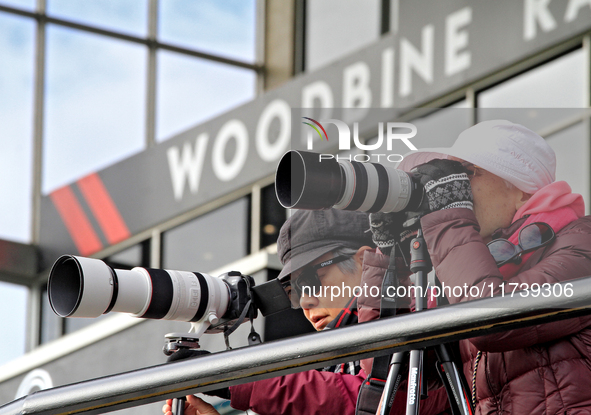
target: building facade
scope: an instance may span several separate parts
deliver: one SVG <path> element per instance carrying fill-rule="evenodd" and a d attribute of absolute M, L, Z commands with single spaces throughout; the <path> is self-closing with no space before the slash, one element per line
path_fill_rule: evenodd
<path fill-rule="evenodd" d="M 4 316 L 1 331 L 6 339 L 0 363 L 0 404 L 43 387 L 65 384 L 165 362 L 161 350 L 164 333 L 186 331 L 188 323 L 138 320 L 116 314 L 96 319 L 62 319 L 53 314 L 46 297 L 49 267 L 60 254 L 98 257 L 121 269 L 136 266 L 221 273 L 234 268 L 254 276 L 258 283 L 274 277 L 279 267 L 274 243 L 287 213 L 276 201 L 273 184 L 276 165 L 284 151 L 302 146 L 295 129 L 304 108 L 315 119 L 339 119 L 358 125 L 359 138 L 366 144 L 375 143 L 384 123 L 398 121 L 414 124 L 418 131 L 412 142 L 418 148 L 448 146 L 464 128 L 484 119 L 505 118 L 525 125 L 544 136 L 558 155 L 557 179 L 565 180 L 590 203 L 591 2 L 580 0 L 523 0 L 508 2 L 369 0 L 250 0 L 246 1 L 130 0 L 0 0 L 0 126 L 2 193 L 0 231 L 0 307 Z M 309 330 L 296 312 L 255 322 L 267 340 Z M 203 347 L 213 351 L 225 349 L 222 336 L 205 335 Z M 281 322 L 288 318 L 298 322 L 295 332 L 281 332 Z M 248 327 L 244 324 L 234 336 L 237 345 L 244 345 Z M 378 156 L 375 151 L 355 149 L 350 155 Z M 392 152 L 407 151 L 403 145 Z"/>

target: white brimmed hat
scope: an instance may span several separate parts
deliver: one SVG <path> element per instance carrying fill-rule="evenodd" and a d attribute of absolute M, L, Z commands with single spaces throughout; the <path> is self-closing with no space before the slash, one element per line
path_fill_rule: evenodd
<path fill-rule="evenodd" d="M 482 122 L 471 127 L 460 133 L 452 147 L 442 148 L 422 149 L 404 156 L 404 159 L 398 167 L 403 170 L 408 171 L 412 168 L 436 158 L 446 158 L 452 156 L 469 162 L 506 180 L 524 192 L 532 194 L 547 185 L 555 181 L 556 161 L 555 153 L 541 136 L 521 125 L 504 120 L 492 120 Z"/>

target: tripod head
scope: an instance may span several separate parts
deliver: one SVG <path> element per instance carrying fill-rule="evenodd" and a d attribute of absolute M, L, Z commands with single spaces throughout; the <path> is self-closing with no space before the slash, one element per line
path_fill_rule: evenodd
<path fill-rule="evenodd" d="M 195 350 L 200 348 L 199 341 L 199 337 L 188 333 L 169 333 L 165 335 L 166 342 L 163 348 L 163 352 L 166 356 L 170 356 L 174 353 L 180 350 Z"/>

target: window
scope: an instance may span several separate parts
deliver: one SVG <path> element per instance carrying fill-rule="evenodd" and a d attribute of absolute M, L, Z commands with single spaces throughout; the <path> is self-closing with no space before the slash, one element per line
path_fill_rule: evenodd
<path fill-rule="evenodd" d="M 161 51 L 158 55 L 157 106 L 157 139 L 161 141 L 171 136 L 232 108 L 254 98 L 256 75 L 253 71 L 165 51 Z"/>
<path fill-rule="evenodd" d="M 94 0 L 90 1 L 68 0 L 47 0 L 47 11 L 51 16 L 75 21 L 81 23 L 100 27 L 106 29 L 129 33 L 136 35 L 147 35 L 148 22 L 148 0 Z"/>
<path fill-rule="evenodd" d="M 27 302 L 28 289 L 24 286 L 2 282 L 0 282 L 0 315 L 3 316 L 0 334 L 3 340 L 0 344 L 0 366 L 5 363 L 25 353 Z"/>
<path fill-rule="evenodd" d="M 286 209 L 280 205 L 277 199 L 274 185 L 264 187 L 261 191 L 261 232 L 260 234 L 261 248 L 276 243 L 278 238 L 280 229 L 287 217 L 286 214 Z"/>
<path fill-rule="evenodd" d="M 436 110 L 431 109 L 423 116 L 415 118 L 408 122 L 416 126 L 417 132 L 416 136 L 409 140 L 419 149 L 423 149 L 437 147 L 448 147 L 452 145 L 459 134 L 471 125 L 472 110 L 468 108 L 466 101 L 462 101 L 452 106 Z M 372 155 L 371 162 L 385 162 L 385 154 L 392 155 L 406 155 L 411 150 L 400 140 L 394 140 L 391 151 L 386 151 L 386 141 L 385 136 L 386 122 L 384 122 L 383 131 L 384 136 L 382 144 L 379 149 L 367 151 L 367 154 Z M 377 142 L 378 138 L 369 139 L 368 144 L 373 144 Z M 405 128 L 399 131 L 406 134 L 409 130 Z"/>
<path fill-rule="evenodd" d="M 130 247 L 109 257 L 104 259 L 110 265 L 114 268 L 129 269 L 137 266 L 142 267 L 149 267 L 150 260 L 149 255 L 150 243 L 149 240 Z"/>
<path fill-rule="evenodd" d="M 547 142 L 555 152 L 557 161 L 556 176 L 556 180 L 564 180 L 570 185 L 574 193 L 578 193 L 584 196 L 586 209 L 586 213 L 589 214 L 589 207 L 591 202 L 590 193 L 591 184 L 590 177 L 589 157 L 590 149 L 588 132 L 583 122 L 578 124 L 547 137 Z"/>
<path fill-rule="evenodd" d="M 549 108 L 574 108 L 586 106 L 585 97 L 586 93 L 581 86 L 585 84 L 585 52 L 580 49 L 506 81 L 478 95 L 478 106 L 487 108 L 508 107 L 522 108 L 526 107 Z"/>
<path fill-rule="evenodd" d="M 35 8 L 35 0 L 0 0 L 0 4 L 3 5 L 7 6 L 20 8 L 27 9 L 31 10 Z"/>
<path fill-rule="evenodd" d="M 51 25 L 47 34 L 47 65 L 43 189 L 45 193 L 142 150 L 144 146 L 145 117 L 146 51 L 142 46 L 126 43 L 95 35 Z"/>
<path fill-rule="evenodd" d="M 255 59 L 256 23 L 256 0 L 201 0 L 197 2 L 193 0 L 164 0 L 159 2 L 159 37 L 160 41 L 199 50 L 204 52 L 253 63 Z"/>
<path fill-rule="evenodd" d="M 4 177 L 0 182 L 0 238 L 15 240 L 21 242 L 29 242 L 31 230 L 32 154 L 33 109 L 34 61 L 34 38 L 35 28 L 34 21 L 0 12 L 0 61 L 11 63 L 0 65 L 0 149 L 0 177 Z"/>
<path fill-rule="evenodd" d="M 461 132 L 471 126 L 472 113 L 472 109 L 467 108 L 466 100 L 437 111 L 409 121 L 417 127 L 417 134 L 411 141 L 419 149 L 434 147 L 448 147 L 452 145 Z M 408 148 L 402 145 L 403 149 L 402 154 L 408 152 Z"/>
<path fill-rule="evenodd" d="M 56 339 L 62 336 L 64 331 L 64 325 L 65 319 L 60 317 L 54 313 L 49 303 L 47 285 L 42 289 L 41 300 L 41 320 L 40 343 L 43 344 Z"/>
<path fill-rule="evenodd" d="M 208 273 L 224 265 L 241 258 L 248 253 L 249 225 L 249 198 L 242 198 L 225 206 L 208 213 L 178 227 L 170 230 L 163 234 L 163 264 L 164 268 Z"/>
<path fill-rule="evenodd" d="M 553 124 L 576 112 L 575 108 L 587 108 L 588 93 L 583 86 L 587 84 L 588 73 L 586 73 L 585 52 L 580 49 L 506 81 L 479 94 L 477 100 L 479 109 L 478 113 L 479 121 L 487 119 L 505 119 L 522 124 L 535 131 Z M 562 109 L 555 112 L 540 112 L 533 109 Z"/>
<path fill-rule="evenodd" d="M 313 71 L 328 64 L 333 61 L 359 49 L 379 39 L 380 34 L 381 0 L 349 0 L 345 2 L 338 0 L 308 1 L 306 2 L 305 41 L 305 71 Z"/>

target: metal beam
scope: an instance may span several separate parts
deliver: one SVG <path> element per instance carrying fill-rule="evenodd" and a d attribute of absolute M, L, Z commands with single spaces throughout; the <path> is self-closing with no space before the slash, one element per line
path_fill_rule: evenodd
<path fill-rule="evenodd" d="M 510 296 L 489 298 L 347 327 L 209 355 L 196 359 L 157 366 L 41 391 L 0 407 L 0 415 L 13 415 L 17 414 L 38 415 L 89 413 L 102 413 L 163 400 L 167 398 L 185 395 L 326 366 L 338 362 L 370 357 L 493 333 L 591 313 L 591 277 L 570 282 L 571 296 L 565 296 L 565 283 L 557 286 L 564 295 L 547 297 L 523 296 L 518 292 Z"/>
<path fill-rule="evenodd" d="M 6 281 L 20 284 L 29 285 L 33 282 L 39 271 L 40 261 L 40 255 L 38 247 L 32 244 L 26 244 L 5 240 L 0 240 L 0 281 Z"/>

